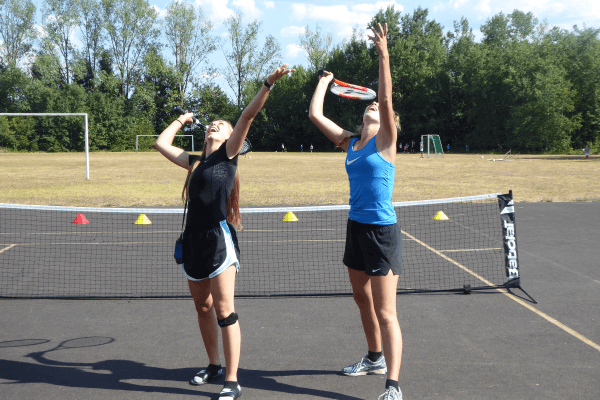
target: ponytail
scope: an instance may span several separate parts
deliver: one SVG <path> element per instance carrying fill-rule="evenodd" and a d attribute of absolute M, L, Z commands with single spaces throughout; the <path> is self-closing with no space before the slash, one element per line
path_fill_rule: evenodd
<path fill-rule="evenodd" d="M 228 216 L 227 221 L 231 224 L 238 230 L 243 230 L 241 223 L 241 216 L 239 208 L 239 193 L 240 183 L 239 176 L 239 172 L 236 168 L 236 172 L 233 187 L 231 193 L 229 197 L 227 206 L 228 212 Z"/>

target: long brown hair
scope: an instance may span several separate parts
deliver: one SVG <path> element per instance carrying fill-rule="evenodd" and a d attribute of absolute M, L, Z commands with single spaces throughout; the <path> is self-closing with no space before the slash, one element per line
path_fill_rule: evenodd
<path fill-rule="evenodd" d="M 230 195 L 228 199 L 227 210 L 227 221 L 239 230 L 243 230 L 241 223 L 241 216 L 239 208 L 239 191 L 240 185 L 239 172 L 236 167 L 236 172 L 233 187 Z M 185 204 L 189 200 L 189 192 L 188 187 L 193 171 L 206 159 L 206 145 L 201 154 L 200 159 L 196 161 L 193 165 L 189 166 L 188 172 L 182 192 L 182 199 Z"/>

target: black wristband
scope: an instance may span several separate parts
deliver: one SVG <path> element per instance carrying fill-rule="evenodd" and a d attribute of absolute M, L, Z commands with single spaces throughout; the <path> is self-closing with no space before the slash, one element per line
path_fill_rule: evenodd
<path fill-rule="evenodd" d="M 269 90 L 273 90 L 271 89 L 273 88 L 275 84 L 271 85 L 267 82 L 269 81 L 267 80 L 264 81 L 264 86 L 266 86 Z"/>

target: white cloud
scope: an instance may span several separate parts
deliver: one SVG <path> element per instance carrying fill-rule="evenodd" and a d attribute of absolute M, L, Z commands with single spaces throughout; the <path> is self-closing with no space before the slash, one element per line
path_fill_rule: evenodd
<path fill-rule="evenodd" d="M 291 19 L 298 21 L 308 20 L 311 22 L 324 22 L 326 27 L 329 27 L 339 37 L 346 37 L 351 35 L 353 26 L 366 26 L 380 9 L 385 9 L 392 4 L 396 11 L 402 12 L 405 8 L 393 0 L 390 1 L 380 1 L 373 3 L 364 3 L 349 5 L 343 5 L 319 6 L 311 4 L 301 3 L 293 3 Z"/>
<path fill-rule="evenodd" d="M 476 8 L 484 13 L 489 14 L 491 11 L 491 9 L 489 5 L 490 1 L 491 0 L 482 0 Z"/>
<path fill-rule="evenodd" d="M 211 20 L 217 25 L 223 23 L 226 19 L 235 14 L 233 10 L 227 7 L 228 0 L 196 0 L 196 4 L 200 6 L 207 17 Z"/>
<path fill-rule="evenodd" d="M 281 29 L 280 34 L 281 37 L 297 37 L 300 35 L 305 33 L 306 29 L 305 27 L 301 27 L 290 25 L 292 26 L 288 26 Z"/>
<path fill-rule="evenodd" d="M 298 58 L 297 57 L 302 54 L 303 56 L 304 51 L 301 46 L 300 46 L 296 44 L 288 44 L 285 48 L 285 58 L 286 60 Z"/>
<path fill-rule="evenodd" d="M 244 18 L 255 19 L 261 16 L 262 12 L 256 7 L 254 0 L 233 0 L 232 4 L 239 8 L 240 12 L 244 17 Z"/>
<path fill-rule="evenodd" d="M 153 8 L 156 12 L 159 18 L 165 17 L 167 13 L 166 9 L 162 9 L 155 5 L 152 5 L 151 8 Z"/>
<path fill-rule="evenodd" d="M 266 9 L 271 9 L 275 8 L 275 3 L 272 1 L 263 1 L 263 3 Z"/>

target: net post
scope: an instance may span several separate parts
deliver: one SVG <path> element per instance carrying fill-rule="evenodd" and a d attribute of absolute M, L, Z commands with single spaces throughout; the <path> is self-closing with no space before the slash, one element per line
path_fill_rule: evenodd
<path fill-rule="evenodd" d="M 508 292 L 514 295 L 509 288 L 518 288 L 529 297 L 533 303 L 537 304 L 537 301 L 524 290 L 520 284 L 520 264 L 518 256 L 518 250 L 516 230 L 516 224 L 514 206 L 514 199 L 512 190 L 509 190 L 508 194 L 502 194 L 498 195 L 498 202 L 500 209 L 500 220 L 502 225 L 503 239 L 503 246 L 505 261 L 505 265 L 506 275 L 508 279 L 504 286 Z"/>
<path fill-rule="evenodd" d="M 89 159 L 89 141 L 88 120 L 88 114 L 86 113 L 84 114 L 85 132 L 85 147 L 86 167 L 86 180 L 90 180 Z"/>

